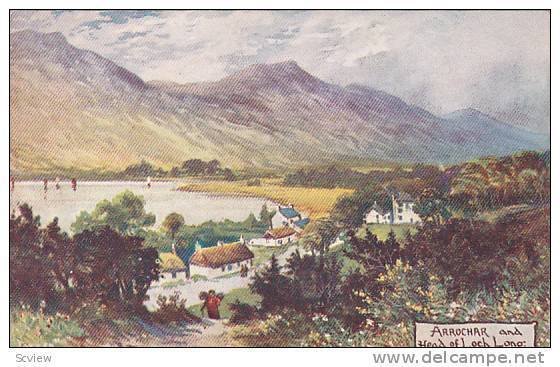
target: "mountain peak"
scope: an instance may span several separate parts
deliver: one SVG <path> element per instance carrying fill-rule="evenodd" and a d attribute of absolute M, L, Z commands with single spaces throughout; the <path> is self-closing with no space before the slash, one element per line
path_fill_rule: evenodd
<path fill-rule="evenodd" d="M 267 64 L 253 64 L 232 74 L 231 77 L 240 76 L 253 76 L 257 75 L 264 76 L 304 76 L 313 77 L 298 65 L 296 61 L 292 60 Z"/>
<path fill-rule="evenodd" d="M 481 120 L 489 120 L 498 121 L 489 115 L 482 112 L 472 107 L 461 109 L 453 111 L 445 115 L 444 118 L 453 120 L 458 119 L 463 119 L 467 118 Z"/>
<path fill-rule="evenodd" d="M 269 64 L 253 64 L 221 80 L 221 82 L 230 83 L 235 82 L 239 85 L 242 85 L 249 89 L 256 90 L 266 89 L 281 90 L 284 92 L 289 92 L 295 89 L 310 91 L 325 85 L 323 81 L 310 74 L 299 66 L 296 61 L 290 60 Z"/>

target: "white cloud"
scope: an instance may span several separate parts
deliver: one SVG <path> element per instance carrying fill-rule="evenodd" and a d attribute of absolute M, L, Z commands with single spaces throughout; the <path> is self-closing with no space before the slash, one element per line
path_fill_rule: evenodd
<path fill-rule="evenodd" d="M 409 101 L 440 113 L 471 106 L 521 125 L 542 131 L 548 130 L 549 116 L 548 100 L 549 84 L 549 15 L 545 12 L 478 12 L 445 12 L 317 11 L 185 12 L 165 11 L 145 14 L 118 12 L 70 11 L 57 14 L 45 11 L 17 11 L 11 13 L 11 31 L 28 28 L 48 32 L 60 30 L 75 46 L 92 50 L 137 73 L 146 80 L 156 79 L 191 82 L 219 79 L 252 63 L 267 63 L 293 59 L 311 73 L 331 82 L 342 84 L 359 83 L 382 89 L 400 96 Z"/>

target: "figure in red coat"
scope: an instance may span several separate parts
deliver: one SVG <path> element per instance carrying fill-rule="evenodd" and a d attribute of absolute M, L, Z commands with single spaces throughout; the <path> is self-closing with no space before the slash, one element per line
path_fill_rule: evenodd
<path fill-rule="evenodd" d="M 206 296 L 203 304 L 201 308 L 201 313 L 206 308 L 209 318 L 214 319 L 220 319 L 219 306 L 221 302 L 221 299 L 220 295 L 216 295 L 216 293 L 214 290 L 210 290 Z"/>

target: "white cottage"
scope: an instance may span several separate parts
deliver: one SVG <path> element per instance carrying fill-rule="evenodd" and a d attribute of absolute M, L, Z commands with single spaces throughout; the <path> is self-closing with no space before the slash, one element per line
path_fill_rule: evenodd
<path fill-rule="evenodd" d="M 369 224 L 377 223 L 384 224 L 415 224 L 421 222 L 421 218 L 413 211 L 414 203 L 414 199 L 407 193 L 391 194 L 391 210 L 386 210 L 375 202 L 373 206 L 364 216 L 364 223 Z"/>
<path fill-rule="evenodd" d="M 414 212 L 413 208 L 414 204 L 414 200 L 409 194 L 405 193 L 400 193 L 396 195 L 392 195 L 393 220 L 393 224 L 411 224 L 420 223 L 421 219 L 418 214 Z"/>
<path fill-rule="evenodd" d="M 293 204 L 291 204 L 287 207 L 278 206 L 275 214 L 271 220 L 272 228 L 288 227 L 292 228 L 298 232 L 302 231 L 309 222 L 309 218 L 303 218 L 301 214 L 294 208 Z"/>
<path fill-rule="evenodd" d="M 186 280 L 188 270 L 185 264 L 176 254 L 172 253 L 161 253 L 159 256 L 160 271 L 159 280 L 153 285 L 162 284 L 169 281 L 178 280 Z"/>
<path fill-rule="evenodd" d="M 190 259 L 189 264 L 190 276 L 199 275 L 209 278 L 213 278 L 241 271 L 243 266 L 248 269 L 252 268 L 254 255 L 252 251 L 246 246 L 244 242 L 238 242 L 234 243 L 224 244 L 219 243 L 217 246 L 206 248 L 197 249 Z"/>
<path fill-rule="evenodd" d="M 370 209 L 364 216 L 364 222 L 367 224 L 377 223 L 386 224 L 392 224 L 392 215 L 391 210 L 386 210 L 381 207 L 376 201 Z"/>
<path fill-rule="evenodd" d="M 263 236 L 262 238 L 257 238 L 250 241 L 250 245 L 263 246 L 267 246 L 271 247 L 276 246 L 281 246 L 290 243 L 298 239 L 298 234 L 293 228 L 287 227 L 281 227 L 268 230 Z"/>

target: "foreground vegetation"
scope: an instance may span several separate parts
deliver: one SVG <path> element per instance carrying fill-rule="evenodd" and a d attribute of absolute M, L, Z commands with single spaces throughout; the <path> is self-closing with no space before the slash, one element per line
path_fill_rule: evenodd
<path fill-rule="evenodd" d="M 237 289 L 226 295 L 220 310 L 229 321 L 228 335 L 240 345 L 261 346 L 412 346 L 413 320 L 444 322 L 484 321 L 538 321 L 537 346 L 550 346 L 550 166 L 547 154 L 528 152 L 509 157 L 485 159 L 443 169 L 423 166 L 372 173 L 362 172 L 371 183 L 355 185 L 363 176 L 347 175 L 342 188 L 328 187 L 312 180 L 301 186 L 296 179 L 320 177 L 317 173 L 291 177 L 291 182 L 269 179 L 208 182 L 184 186 L 184 190 L 263 196 L 282 203 L 292 203 L 313 217 L 299 242 L 300 248 L 281 265 L 276 258 L 287 248 L 255 250 L 256 262 L 265 263 L 252 278 L 249 288 Z M 158 253 L 174 249 L 187 259 L 195 244 L 211 245 L 220 240 L 237 240 L 242 233 L 247 239 L 265 231 L 273 214 L 264 207 L 258 218 L 252 215 L 242 222 L 209 222 L 196 226 L 187 226 L 180 214 L 170 213 L 159 229 L 154 229 L 155 218 L 144 210 L 143 199 L 125 191 L 113 199 L 100 202 L 93 211 L 81 213 L 73 224 L 71 236 L 61 231 L 56 220 L 42 227 L 39 219 L 25 203 L 10 219 L 10 323 L 13 346 L 118 345 L 124 331 L 144 337 L 141 345 L 158 345 L 157 340 L 146 337 L 146 326 L 195 323 L 200 305 L 187 307 L 179 295 L 158 299 L 158 312 L 148 312 L 143 306 L 148 287 L 159 275 Z M 422 226 L 363 225 L 363 216 L 373 203 L 388 207 L 392 191 L 412 192 L 416 200 L 414 209 L 422 219 Z M 343 244 L 333 248 L 329 245 L 341 237 Z"/>
<path fill-rule="evenodd" d="M 405 181 L 393 172 L 375 173 L 380 180 L 357 188 L 352 194 L 339 198 L 328 217 L 307 228 L 301 243 L 315 251 L 307 255 L 294 254 L 283 267 L 273 257 L 268 267 L 257 274 L 250 285 L 251 291 L 261 296 L 262 300 L 256 309 L 249 307 L 234 307 L 233 319 L 244 320 L 230 330 L 235 337 L 252 345 L 361 346 L 413 346 L 413 321 L 452 322 L 481 321 L 538 322 L 537 346 L 550 346 L 550 193 L 549 189 L 550 169 L 548 154 L 527 152 L 509 157 L 491 158 L 452 167 L 446 170 L 418 168 L 404 174 Z M 422 225 L 402 229 L 398 235 L 387 225 L 362 226 L 363 215 L 374 202 L 389 206 L 391 190 L 399 191 L 406 188 L 415 193 L 416 201 L 414 209 L 422 219 Z M 346 231 L 345 245 L 332 251 L 328 246 L 341 231 Z M 411 176 L 423 171 L 431 172 L 425 179 Z M 307 179 L 314 176 L 303 173 L 299 175 Z"/>
<path fill-rule="evenodd" d="M 251 306 L 255 306 L 259 304 L 261 300 L 260 296 L 250 292 L 249 288 L 238 288 L 230 291 L 231 292 L 226 293 L 219 307 L 220 312 L 220 316 L 225 319 L 230 319 L 232 315 L 231 305 L 241 301 L 246 304 Z M 199 303 L 189 307 L 189 311 L 194 315 L 201 317 L 204 316 L 200 309 L 203 303 Z"/>

